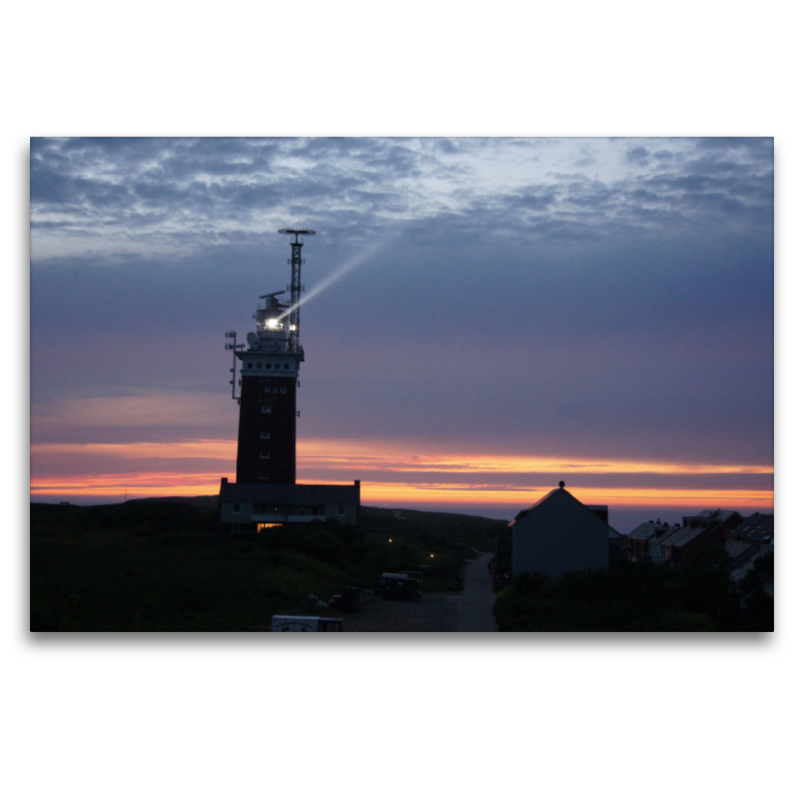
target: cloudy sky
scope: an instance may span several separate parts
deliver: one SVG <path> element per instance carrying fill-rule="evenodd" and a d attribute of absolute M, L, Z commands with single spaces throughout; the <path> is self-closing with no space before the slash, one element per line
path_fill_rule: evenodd
<path fill-rule="evenodd" d="M 234 477 L 238 406 L 231 398 L 224 331 L 249 332 L 258 295 L 285 288 L 289 280 L 288 240 L 276 231 L 285 226 L 311 226 L 318 234 L 306 240 L 301 337 L 306 353 L 298 395 L 299 481 L 362 481 L 365 504 L 455 510 L 506 518 L 563 480 L 582 501 L 609 504 L 612 523 L 627 531 L 646 515 L 672 518 L 699 508 L 771 509 L 773 477 L 773 150 L 772 139 L 200 139 L 33 139 L 31 145 L 31 486 L 34 499 L 106 502 L 137 496 L 216 493 L 220 476 Z"/>

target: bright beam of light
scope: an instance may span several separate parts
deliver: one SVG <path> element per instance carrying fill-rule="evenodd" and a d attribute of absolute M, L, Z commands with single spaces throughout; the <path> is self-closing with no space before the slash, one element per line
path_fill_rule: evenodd
<path fill-rule="evenodd" d="M 362 251 L 351 258 L 331 273 L 301 298 L 298 303 L 285 310 L 276 320 L 281 321 L 302 305 L 325 290 L 333 284 L 367 261 L 373 258 L 380 251 L 386 247 L 388 241 L 382 240 L 372 244 Z"/>

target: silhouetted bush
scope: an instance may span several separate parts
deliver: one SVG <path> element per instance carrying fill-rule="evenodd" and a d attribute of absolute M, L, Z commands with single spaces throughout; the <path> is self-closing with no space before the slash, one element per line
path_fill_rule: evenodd
<path fill-rule="evenodd" d="M 686 552 L 680 568 L 660 564 L 623 562 L 611 565 L 608 570 L 590 570 L 568 573 L 556 580 L 540 573 L 522 575 L 496 596 L 495 615 L 500 629 L 508 631 L 696 631 L 766 629 L 764 619 L 772 613 L 771 598 L 759 588 L 749 590 L 746 611 L 756 620 L 751 628 L 739 610 L 738 597 L 729 575 L 729 560 L 723 547 L 713 546 Z M 762 576 L 768 573 L 770 562 L 766 559 L 760 566 Z"/>
<path fill-rule="evenodd" d="M 336 564 L 340 562 L 343 554 L 344 546 L 341 540 L 337 535 L 330 531 L 319 531 L 304 537 L 301 542 L 301 549 L 303 553 L 327 563 Z"/>

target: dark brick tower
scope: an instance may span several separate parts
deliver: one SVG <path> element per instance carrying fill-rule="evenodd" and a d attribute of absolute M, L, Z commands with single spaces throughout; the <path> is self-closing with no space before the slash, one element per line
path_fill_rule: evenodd
<path fill-rule="evenodd" d="M 300 364 L 304 359 L 303 349 L 299 342 L 300 269 L 302 262 L 300 236 L 313 235 L 314 230 L 282 229 L 281 233 L 293 234 L 291 263 L 292 267 L 291 300 L 287 305 L 277 298 L 283 291 L 261 296 L 262 302 L 254 315 L 257 330 L 247 334 L 247 349 L 242 345 L 236 345 L 235 334 L 228 334 L 234 341 L 229 347 L 240 362 L 240 408 L 236 480 L 237 484 L 294 484 L 296 480 L 296 426 L 297 412 L 296 393 Z"/>

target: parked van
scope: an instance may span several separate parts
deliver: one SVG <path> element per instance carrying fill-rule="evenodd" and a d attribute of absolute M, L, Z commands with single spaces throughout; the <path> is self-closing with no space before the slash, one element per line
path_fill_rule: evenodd
<path fill-rule="evenodd" d="M 311 617 L 284 615 L 274 615 L 272 618 L 272 632 L 286 632 L 297 631 L 301 632 L 336 631 L 342 631 L 342 618 Z"/>
<path fill-rule="evenodd" d="M 420 570 L 410 570 L 402 569 L 396 574 L 402 574 L 412 579 L 418 580 L 421 588 L 424 584 L 423 577 L 423 572 Z"/>
<path fill-rule="evenodd" d="M 383 573 L 378 580 L 375 589 L 376 594 L 385 599 L 413 599 L 420 598 L 422 593 L 421 588 L 420 581 L 410 577 L 404 573 Z"/>

